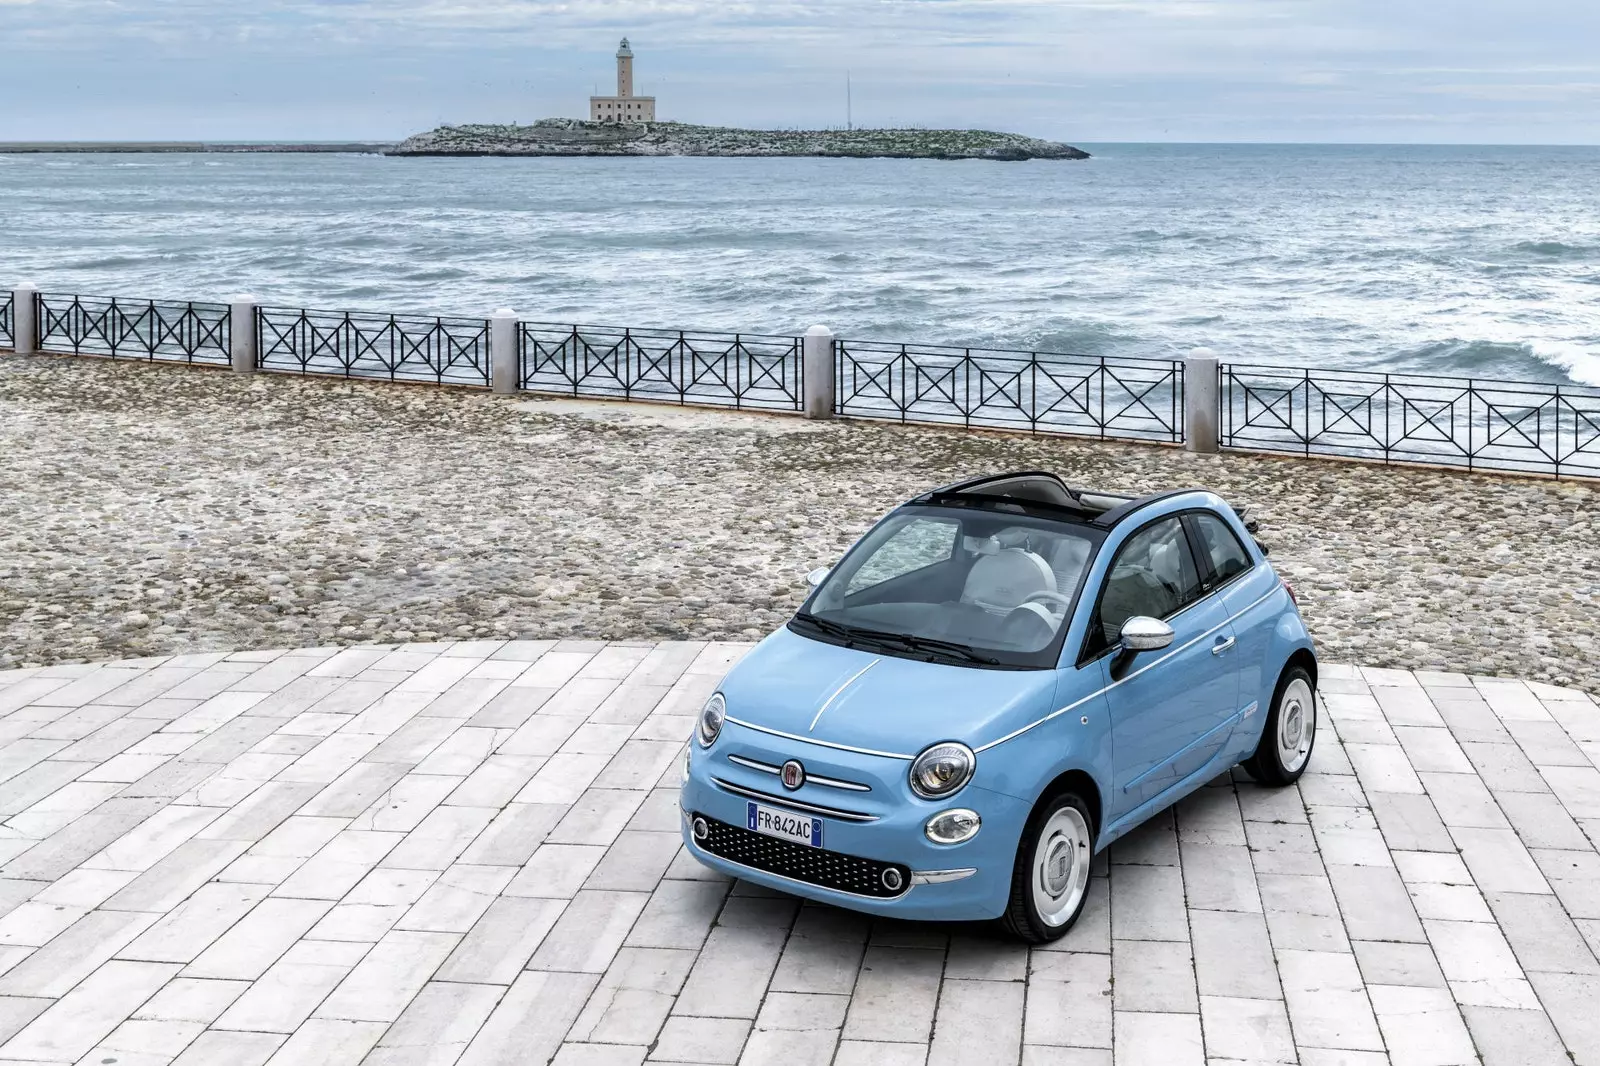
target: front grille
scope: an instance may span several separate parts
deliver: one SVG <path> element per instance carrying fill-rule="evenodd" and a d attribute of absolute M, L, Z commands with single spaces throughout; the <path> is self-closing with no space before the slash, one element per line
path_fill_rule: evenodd
<path fill-rule="evenodd" d="M 709 830 L 706 839 L 696 843 L 705 851 L 738 864 L 826 888 L 874 898 L 896 898 L 910 885 L 910 870 L 903 865 L 876 861 L 778 839 L 702 815 L 696 815 L 705 821 Z M 883 871 L 893 868 L 900 874 L 899 887 L 893 891 L 883 886 Z"/>

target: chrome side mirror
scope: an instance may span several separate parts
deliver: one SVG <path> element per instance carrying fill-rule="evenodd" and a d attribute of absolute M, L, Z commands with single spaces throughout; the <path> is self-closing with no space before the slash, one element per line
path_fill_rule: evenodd
<path fill-rule="evenodd" d="M 1164 649 L 1172 643 L 1175 637 L 1174 630 L 1165 622 L 1145 616 L 1135 616 L 1125 621 L 1120 631 L 1120 645 L 1125 652 L 1136 654 L 1140 652 Z"/>
<path fill-rule="evenodd" d="M 810 571 L 806 576 L 806 581 L 809 589 L 815 589 L 821 585 L 826 579 L 831 571 L 830 568 L 822 567 Z"/>

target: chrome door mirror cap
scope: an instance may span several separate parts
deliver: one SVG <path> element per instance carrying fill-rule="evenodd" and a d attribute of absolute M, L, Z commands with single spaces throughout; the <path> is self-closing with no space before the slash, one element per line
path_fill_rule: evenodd
<path fill-rule="evenodd" d="M 806 576 L 806 581 L 809 588 L 814 589 L 820 586 L 830 573 L 830 568 L 822 567 L 810 571 Z"/>
<path fill-rule="evenodd" d="M 1172 643 L 1175 637 L 1174 630 L 1165 622 L 1146 616 L 1136 616 L 1128 619 L 1123 625 L 1120 634 L 1120 645 L 1124 650 L 1134 653 L 1164 649 Z"/>

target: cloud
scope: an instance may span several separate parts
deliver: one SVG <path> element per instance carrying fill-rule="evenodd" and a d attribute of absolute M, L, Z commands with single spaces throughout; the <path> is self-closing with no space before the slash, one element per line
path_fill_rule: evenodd
<path fill-rule="evenodd" d="M 816 124 L 833 120 L 846 70 L 852 75 L 865 121 L 988 125 L 1075 138 L 1512 139 L 1520 123 L 1573 140 L 1600 141 L 1590 86 L 1600 80 L 1600 6 L 1588 0 L 1453 0 L 1446 15 L 1437 0 L 447 0 L 52 0 L 0 0 L 1 92 L 39 102 L 29 113 L 0 109 L 0 137 L 39 136 L 36 125 L 86 130 L 105 123 L 108 99 L 173 136 L 237 127 L 241 137 L 346 122 L 343 135 L 401 135 L 431 121 L 576 112 L 591 85 L 608 79 L 615 38 L 627 33 L 639 51 L 639 76 L 678 118 L 757 124 Z M 1475 130 L 1485 100 L 1496 103 L 1494 124 Z"/>

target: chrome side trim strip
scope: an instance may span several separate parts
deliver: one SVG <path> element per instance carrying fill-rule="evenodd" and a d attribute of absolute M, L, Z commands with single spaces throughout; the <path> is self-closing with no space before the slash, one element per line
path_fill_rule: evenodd
<path fill-rule="evenodd" d="M 812 737 L 793 734 L 752 723 L 726 714 L 725 721 L 763 733 L 803 743 L 860 754 L 909 761 L 914 759 L 915 755 L 893 753 L 829 742 Z"/>
<path fill-rule="evenodd" d="M 1120 679 L 1005 736 L 974 749 L 975 753 L 981 753 L 1013 739 L 1114 689 L 1165 662 L 1227 626 L 1273 596 L 1284 592 L 1280 583 L 1266 594 L 1218 624 L 1152 662 Z"/>
<path fill-rule="evenodd" d="M 877 658 L 868 663 L 837 688 L 821 706 L 808 727 L 808 731 L 813 730 L 822 716 L 847 688 L 851 686 L 854 682 L 880 662 L 882 658 Z"/>
<path fill-rule="evenodd" d="M 974 868 L 929 871 L 913 871 L 911 875 L 911 885 L 946 883 L 961 880 L 974 875 L 978 871 Z"/>
<path fill-rule="evenodd" d="M 906 897 L 917 882 L 913 879 L 899 896 L 890 897 L 872 896 L 824 886 L 764 870 L 728 859 L 702 848 L 690 838 L 688 843 L 689 847 L 716 860 L 738 868 L 751 870 L 753 873 L 812 889 L 848 897 L 885 902 L 894 902 Z"/>
<path fill-rule="evenodd" d="M 773 795 L 741 786 L 714 776 L 710 779 L 714 785 L 725 791 L 751 799 L 793 809 L 807 813 L 821 815 L 858 823 L 869 823 L 879 820 L 878 816 L 841 810 L 802 802 L 786 797 Z"/>
<path fill-rule="evenodd" d="M 781 767 L 775 766 L 741 756 L 730 754 L 726 756 L 728 761 L 745 767 L 777 776 L 781 774 Z"/>
<path fill-rule="evenodd" d="M 813 774 L 808 770 L 806 774 L 806 782 L 826 787 L 859 792 L 871 792 L 871 786 Z M 781 775 L 782 770 L 780 766 L 776 766 L 738 755 L 728 754 L 726 757 L 728 761 L 757 771 L 774 775 Z"/>

